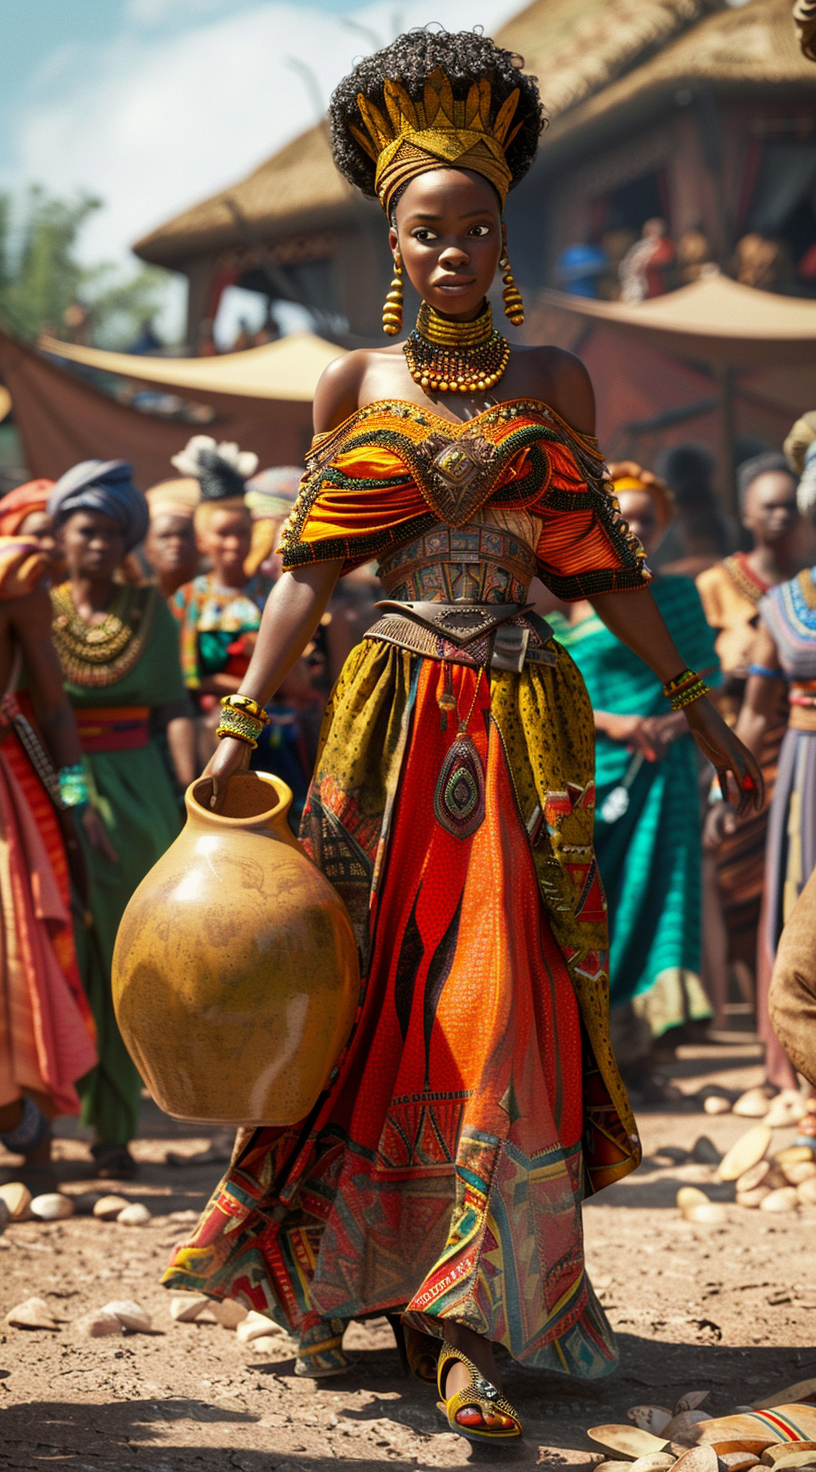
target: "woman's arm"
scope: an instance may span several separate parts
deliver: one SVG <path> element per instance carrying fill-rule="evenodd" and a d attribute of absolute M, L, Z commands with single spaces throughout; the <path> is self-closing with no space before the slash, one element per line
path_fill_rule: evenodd
<path fill-rule="evenodd" d="M 636 591 L 602 594 L 591 600 L 597 614 L 611 631 L 647 664 L 664 684 L 684 669 L 684 662 L 677 650 L 649 589 L 645 588 Z M 754 756 L 731 731 L 712 704 L 704 696 L 683 709 L 683 713 L 700 749 L 716 768 L 724 784 L 728 772 L 732 773 L 741 795 L 739 813 L 747 811 L 751 805 L 759 810 L 764 798 L 763 778 Z"/>
<path fill-rule="evenodd" d="M 169 720 L 166 727 L 167 744 L 178 782 L 184 792 L 195 779 L 197 770 L 195 726 L 192 718 L 188 716 L 176 716 Z"/>
<path fill-rule="evenodd" d="M 17 600 L 12 615 L 12 627 L 20 645 L 28 678 L 32 705 L 50 755 L 57 769 L 82 763 L 82 752 L 73 711 L 64 689 L 62 667 L 51 637 L 52 606 L 48 592 L 41 584 L 25 597 Z"/>
<path fill-rule="evenodd" d="M 342 560 L 316 563 L 284 573 L 275 586 L 264 610 L 255 650 L 239 691 L 266 705 L 296 662 L 314 633 L 327 606 L 342 566 Z M 232 737 L 224 737 L 204 771 L 213 778 L 215 805 L 221 787 L 232 773 L 247 764 L 250 751 L 248 744 Z"/>
<path fill-rule="evenodd" d="M 12 627 L 20 645 L 26 669 L 33 708 L 49 753 L 56 769 L 82 764 L 82 751 L 73 710 L 65 692 L 61 664 L 51 637 L 52 606 L 48 591 L 41 585 L 19 601 L 12 614 Z M 92 805 L 86 804 L 80 818 L 87 839 L 109 862 L 118 863 L 118 857 L 108 837 L 101 818 Z"/>
<path fill-rule="evenodd" d="M 779 678 L 775 679 L 760 675 L 748 675 L 743 703 L 736 724 L 736 733 L 758 761 L 767 729 L 776 716 L 779 708 L 780 684 L 785 682 L 783 672 L 779 670 Z M 774 640 L 766 628 L 761 625 L 752 653 L 752 663 L 773 670 L 779 669 L 779 657 Z"/>

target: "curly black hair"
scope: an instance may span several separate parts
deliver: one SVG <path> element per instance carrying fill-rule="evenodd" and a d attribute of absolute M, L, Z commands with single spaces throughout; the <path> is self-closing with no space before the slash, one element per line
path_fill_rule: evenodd
<path fill-rule="evenodd" d="M 513 125 L 522 124 L 505 155 L 514 187 L 528 170 L 536 154 L 539 137 L 546 123 L 536 78 L 522 73 L 523 60 L 476 31 L 449 32 L 418 29 L 400 35 L 391 45 L 363 59 L 334 91 L 329 106 L 332 154 L 338 168 L 350 182 L 369 197 L 377 197 L 374 186 L 375 164 L 350 132 L 350 123 L 365 131 L 356 98 L 360 93 L 384 111 L 384 80 L 397 80 L 413 100 L 421 100 L 426 79 L 438 68 L 442 68 L 451 82 L 455 99 L 463 101 L 471 84 L 484 74 L 491 82 L 493 116 L 514 89 L 519 88 L 520 98 Z"/>

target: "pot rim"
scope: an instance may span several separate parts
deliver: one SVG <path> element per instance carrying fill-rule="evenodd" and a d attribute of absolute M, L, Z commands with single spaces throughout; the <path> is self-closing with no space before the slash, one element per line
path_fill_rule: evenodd
<path fill-rule="evenodd" d="M 198 777 L 185 791 L 185 806 L 189 817 L 206 821 L 208 825 L 220 826 L 230 830 L 241 829 L 251 829 L 266 826 L 286 816 L 293 800 L 293 793 L 286 783 L 271 773 L 256 771 L 242 771 L 231 774 L 228 780 L 252 778 L 270 787 L 277 800 L 274 805 L 264 811 L 241 818 L 214 812 L 200 802 L 195 791 L 212 778 L 204 775 Z"/>

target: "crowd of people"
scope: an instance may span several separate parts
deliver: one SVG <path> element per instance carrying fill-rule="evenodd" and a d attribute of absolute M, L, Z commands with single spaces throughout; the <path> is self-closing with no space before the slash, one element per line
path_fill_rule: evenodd
<path fill-rule="evenodd" d="M 0 757 L 7 770 L 8 799 L 29 809 L 24 823 L 5 805 L 6 865 L 28 865 L 34 878 L 6 932 L 19 964 L 0 1049 L 0 1139 L 46 1176 L 50 1119 L 78 1108 L 97 1136 L 91 1148 L 100 1175 L 125 1179 L 136 1169 L 128 1145 L 137 1130 L 141 1083 L 112 1015 L 110 973 L 117 927 L 131 894 L 180 830 L 182 794 L 216 750 L 221 697 L 238 691 L 255 645 L 263 607 L 281 572 L 279 537 L 298 493 L 299 470 L 285 465 L 257 473 L 257 456 L 197 434 L 173 461 L 177 474 L 141 494 L 124 462 L 83 462 L 56 482 L 33 480 L 0 499 L 0 595 L 6 643 Z M 719 708 L 760 762 L 766 785 L 766 806 L 739 819 L 692 743 L 682 713 L 670 711 L 659 681 L 583 599 L 563 604 L 539 582 L 535 602 L 584 677 L 594 711 L 596 735 L 595 848 L 611 917 L 610 1000 L 614 1048 L 635 1104 L 669 1102 L 677 1095 L 658 1068 L 678 1044 L 729 1027 L 735 1001 L 753 1010 L 766 1050 L 766 1093 L 794 1086 L 796 1075 L 768 1020 L 768 989 L 780 932 L 816 862 L 815 804 L 816 592 L 811 572 L 816 506 L 816 413 L 795 424 L 783 455 L 767 451 L 744 461 L 738 472 L 743 538 L 751 548 L 715 556 L 729 533 L 710 486 L 711 458 L 698 446 L 676 446 L 664 459 L 668 482 L 631 461 L 610 467 L 622 515 L 650 557 L 669 550 L 653 584 L 655 599 L 679 648 L 712 688 Z M 280 776 L 293 790 L 293 826 L 303 814 L 327 696 L 348 654 L 373 621 L 380 584 L 374 563 L 343 579 L 311 643 L 274 696 L 251 765 Z M 46 1008 L 43 975 L 60 980 Z"/>
<path fill-rule="evenodd" d="M 54 483 L 40 478 L 20 486 L 0 499 L 0 677 L 4 692 L 0 714 L 0 888 L 3 910 L 5 1005 L 0 1007 L 0 1138 L 7 1149 L 23 1155 L 32 1186 L 41 1190 L 54 1182 L 50 1159 L 51 1122 L 59 1115 L 78 1113 L 95 1134 L 91 1150 L 99 1177 L 129 1179 L 136 1169 L 128 1147 L 137 1130 L 142 1082 L 118 1032 L 111 995 L 111 966 L 118 925 L 133 891 L 181 830 L 184 793 L 214 750 L 220 695 L 236 691 L 249 662 L 264 603 L 281 570 L 276 546 L 298 489 L 299 471 L 280 466 L 253 477 L 257 457 L 197 435 L 173 462 L 182 473 L 141 493 L 126 462 L 83 461 Z M 292 786 L 295 821 L 303 807 L 329 684 L 372 615 L 375 580 L 363 572 L 326 613 L 318 635 L 268 707 L 271 719 L 252 761 L 256 769 L 272 771 Z"/>
<path fill-rule="evenodd" d="M 361 981 L 353 1028 L 311 1113 L 293 1124 L 256 1123 L 240 1132 L 227 1172 L 162 1278 L 168 1288 L 242 1300 L 299 1336 L 295 1372 L 317 1378 L 347 1370 L 342 1336 L 350 1319 L 388 1313 L 410 1371 L 435 1387 L 452 1432 L 478 1440 L 518 1439 L 524 1427 L 502 1389 L 494 1344 L 528 1367 L 595 1379 L 617 1364 L 615 1336 L 585 1272 L 581 1202 L 638 1167 L 642 1152 L 631 1102 L 666 1102 L 660 1057 L 729 1014 L 732 983 L 753 1002 L 767 1047 L 767 1094 L 795 1078 L 769 1027 L 769 970 L 785 924 L 816 865 L 816 550 L 816 413 L 796 422 L 781 456 L 757 445 L 740 457 L 741 531 L 712 512 L 711 457 L 694 446 L 675 446 L 661 476 L 632 461 L 604 466 L 589 378 L 579 360 L 551 345 L 514 352 L 494 324 L 489 292 L 500 270 L 506 318 L 524 320 L 501 209 L 533 161 L 544 119 L 536 81 L 487 36 L 414 30 L 358 65 L 331 98 L 331 142 L 337 168 L 385 210 L 395 273 L 382 315 L 390 338 L 402 328 L 404 275 L 422 301 L 407 342 L 343 355 L 325 370 L 314 397 L 315 438 L 304 478 L 285 466 L 259 473 L 255 455 L 196 434 L 172 463 L 179 475 L 141 493 L 125 461 L 83 461 L 52 483 L 31 481 L 0 501 L 0 1004 L 0 1138 L 33 1175 L 47 1176 L 53 1118 L 82 1111 L 99 1176 L 130 1177 L 141 1084 L 115 1025 L 110 972 L 117 928 L 132 892 L 181 829 L 183 791 L 206 766 L 210 805 L 219 815 L 247 761 L 290 782 L 304 848 L 344 900 L 357 942 Z M 625 269 L 648 286 L 666 230 L 654 220 Z"/>
<path fill-rule="evenodd" d="M 673 240 L 667 220 L 655 215 L 644 222 L 639 233 L 629 228 L 607 228 L 596 240 L 575 242 L 562 249 L 555 265 L 555 284 L 566 293 L 611 301 L 640 302 L 692 284 L 720 269 L 716 251 L 701 225 L 691 226 Z M 730 276 L 744 286 L 787 294 L 812 294 L 816 276 L 816 244 L 812 246 L 796 261 L 784 240 L 751 230 L 740 237 L 729 260 L 724 265 Z"/>

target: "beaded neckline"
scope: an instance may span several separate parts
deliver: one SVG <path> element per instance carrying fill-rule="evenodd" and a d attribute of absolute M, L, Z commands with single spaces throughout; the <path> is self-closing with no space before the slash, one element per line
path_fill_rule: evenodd
<path fill-rule="evenodd" d="M 427 406 L 399 398 L 379 399 L 360 407 L 334 428 L 315 434 L 314 441 L 322 447 L 324 442 L 334 436 L 340 436 L 356 421 L 377 414 L 392 414 L 399 418 L 410 419 L 424 427 L 434 420 L 446 426 L 447 430 L 463 433 L 482 422 L 489 425 L 517 417 L 528 411 L 552 420 L 599 462 L 603 460 L 596 437 L 576 429 L 565 420 L 545 401 L 530 397 L 520 397 L 489 406 L 467 420 L 453 419 Z"/>

